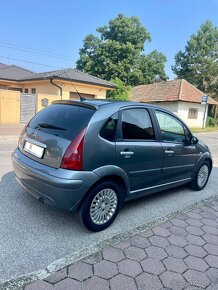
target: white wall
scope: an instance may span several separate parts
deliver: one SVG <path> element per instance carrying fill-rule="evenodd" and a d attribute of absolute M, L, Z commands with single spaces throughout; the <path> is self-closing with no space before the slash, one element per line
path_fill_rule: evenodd
<path fill-rule="evenodd" d="M 205 107 L 206 106 L 199 103 L 197 103 L 183 102 L 179 101 L 178 108 L 178 114 L 177 114 L 189 127 L 196 128 L 201 128 L 203 123 L 203 119 Z M 190 119 L 188 118 L 189 108 L 194 108 L 198 109 L 198 114 L 197 119 Z M 206 109 L 205 123 L 206 123 L 206 120 L 208 105 Z M 205 124 L 203 125 L 205 126 Z"/>
<path fill-rule="evenodd" d="M 174 113 L 182 119 L 189 127 L 196 128 L 200 128 L 202 127 L 204 111 L 206 106 L 199 103 L 195 103 L 178 101 L 179 102 L 155 102 L 155 106 L 156 105 L 162 108 L 167 109 L 172 112 Z M 194 108 L 198 109 L 198 114 L 197 119 L 190 119 L 188 118 L 189 108 Z M 207 117 L 207 111 L 208 107 L 207 105 L 206 111 L 206 115 Z M 206 117 L 205 118 L 205 124 L 206 122 Z"/>

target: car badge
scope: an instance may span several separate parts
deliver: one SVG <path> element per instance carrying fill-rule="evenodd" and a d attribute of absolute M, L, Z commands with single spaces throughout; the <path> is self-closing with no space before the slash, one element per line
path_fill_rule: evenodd
<path fill-rule="evenodd" d="M 36 138 L 37 136 L 37 132 L 33 132 L 35 133 L 32 133 L 32 137 Z"/>

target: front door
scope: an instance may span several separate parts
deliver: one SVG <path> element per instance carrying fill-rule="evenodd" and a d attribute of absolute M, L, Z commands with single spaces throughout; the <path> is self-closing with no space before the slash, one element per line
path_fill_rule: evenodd
<path fill-rule="evenodd" d="M 121 135 L 116 144 L 116 154 L 118 165 L 128 174 L 130 181 L 130 191 L 136 195 L 144 194 L 144 189 L 161 184 L 161 180 L 163 161 L 163 149 L 160 142 L 156 141 L 156 138 L 149 113 L 145 108 L 135 108 L 133 109 L 126 109 L 121 112 L 119 122 L 118 128 Z"/>
<path fill-rule="evenodd" d="M 175 117 L 165 112 L 157 110 L 155 112 L 160 129 L 161 132 L 162 144 L 164 152 L 163 178 L 165 183 L 170 182 L 175 182 L 181 180 L 187 180 L 191 178 L 193 171 L 195 165 L 198 157 L 198 150 L 194 144 L 191 144 L 188 139 L 191 137 L 189 132 L 185 126 Z"/>

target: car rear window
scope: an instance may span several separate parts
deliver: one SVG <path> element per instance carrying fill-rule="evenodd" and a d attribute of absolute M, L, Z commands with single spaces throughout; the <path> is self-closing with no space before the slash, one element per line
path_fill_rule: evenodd
<path fill-rule="evenodd" d="M 54 135 L 70 140 L 77 136 L 78 133 L 87 126 L 91 118 L 95 112 L 95 109 L 88 108 L 80 106 L 61 104 L 53 104 L 40 111 L 37 115 L 33 117 L 31 121 L 29 122 L 28 127 L 35 129 Z"/>

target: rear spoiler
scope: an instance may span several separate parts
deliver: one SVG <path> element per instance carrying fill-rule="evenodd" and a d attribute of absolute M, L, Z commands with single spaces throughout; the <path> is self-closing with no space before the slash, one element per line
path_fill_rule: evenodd
<path fill-rule="evenodd" d="M 63 104 L 76 106 L 85 107 L 91 109 L 96 110 L 100 107 L 98 106 L 96 106 L 85 101 L 80 101 L 64 100 L 56 100 L 58 101 L 54 101 L 50 104 Z"/>

